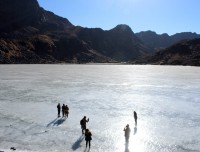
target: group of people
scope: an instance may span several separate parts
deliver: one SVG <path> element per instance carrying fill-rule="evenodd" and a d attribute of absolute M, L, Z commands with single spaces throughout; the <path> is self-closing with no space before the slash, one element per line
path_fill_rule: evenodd
<path fill-rule="evenodd" d="M 57 106 L 58 113 L 58 117 L 60 117 L 61 108 L 62 108 L 62 117 L 68 117 L 69 113 L 69 107 L 67 105 L 63 104 L 62 107 L 61 106 L 59 102 Z"/>
<path fill-rule="evenodd" d="M 88 144 L 89 144 L 89 149 L 90 147 L 91 144 L 90 143 L 92 139 L 92 135 L 91 131 L 87 128 L 86 127 L 86 123 L 89 122 L 89 117 L 87 120 L 86 117 L 85 115 L 80 121 L 81 128 L 82 130 L 82 134 L 85 134 L 86 145 L 86 149 Z"/>
<path fill-rule="evenodd" d="M 86 117 L 85 115 L 80 121 L 81 128 L 82 130 L 82 134 L 86 135 L 85 136 L 86 144 L 86 149 L 89 143 L 89 149 L 90 147 L 92 138 L 92 134 L 91 131 L 87 128 L 86 127 L 86 123 L 89 122 L 89 117 L 87 120 Z M 62 116 L 65 117 L 67 116 L 68 118 L 69 111 L 69 107 L 67 105 L 63 104 L 62 107 Z M 58 113 L 58 117 L 60 117 L 61 107 L 60 103 L 58 103 L 57 108 Z"/>
<path fill-rule="evenodd" d="M 124 134 L 126 142 L 127 143 L 129 143 L 129 139 L 131 130 L 129 126 L 129 125 L 128 123 L 124 129 L 125 134 Z M 133 115 L 135 122 L 135 128 L 137 125 L 137 114 L 134 110 Z"/>
<path fill-rule="evenodd" d="M 90 130 L 86 127 L 86 123 L 90 122 L 89 121 L 89 117 L 88 120 L 85 115 L 80 121 L 81 128 L 82 130 L 82 134 L 86 135 L 85 136 L 86 145 L 86 149 L 89 143 L 89 149 L 91 145 L 90 141 L 91 143 L 92 138 L 92 134 Z M 125 135 L 124 133 L 126 142 L 127 144 L 129 141 L 130 134 L 131 130 L 129 126 L 129 125 L 128 123 L 124 129 Z M 68 118 L 69 110 L 69 109 L 67 105 L 63 104 L 62 107 L 62 115 L 63 117 L 67 116 Z M 135 122 L 135 128 L 137 125 L 137 114 L 134 110 L 133 115 Z M 60 114 L 61 106 L 59 102 L 57 106 L 58 112 L 58 117 L 60 117 Z"/>

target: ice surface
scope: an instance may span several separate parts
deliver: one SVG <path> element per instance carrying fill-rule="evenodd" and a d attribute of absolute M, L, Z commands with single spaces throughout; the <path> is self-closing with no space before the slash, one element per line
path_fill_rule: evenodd
<path fill-rule="evenodd" d="M 191 152 L 200 152 L 200 116 L 199 112 L 200 106 L 200 67 L 178 66 L 120 65 L 0 65 L 0 151 L 11 151 L 10 148 L 15 146 L 16 151 L 29 152 L 86 152 L 90 150 L 85 149 L 85 138 L 81 135 L 80 120 L 85 114 L 90 120 L 87 126 L 93 133 L 90 152 Z M 69 119 L 57 118 L 57 109 L 56 107 L 58 102 L 67 104 L 70 109 Z M 123 129 L 127 124 L 130 124 L 131 132 L 130 140 L 128 147 L 125 143 L 124 133 Z M 133 113 L 134 109 L 138 114 L 138 125 L 137 129 L 134 124 Z"/>

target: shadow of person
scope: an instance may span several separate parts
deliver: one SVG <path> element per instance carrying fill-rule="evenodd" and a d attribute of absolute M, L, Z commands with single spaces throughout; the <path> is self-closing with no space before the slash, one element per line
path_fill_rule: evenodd
<path fill-rule="evenodd" d="M 48 127 L 56 122 L 58 118 L 56 118 L 48 124 L 47 125 L 46 127 Z"/>
<path fill-rule="evenodd" d="M 74 151 L 81 147 L 81 142 L 83 141 L 84 137 L 84 135 L 81 135 L 72 146 L 72 150 Z"/>
<path fill-rule="evenodd" d="M 58 126 L 62 124 L 66 119 L 64 118 L 59 118 L 61 119 L 56 119 L 58 120 L 54 122 L 53 125 L 53 126 L 57 125 Z"/>
<path fill-rule="evenodd" d="M 125 152 L 129 152 L 129 143 L 128 140 L 125 144 Z"/>
<path fill-rule="evenodd" d="M 134 127 L 134 136 L 137 132 L 137 127 Z"/>
<path fill-rule="evenodd" d="M 84 151 L 85 152 L 90 152 L 90 147 L 87 151 L 87 147 Z"/>

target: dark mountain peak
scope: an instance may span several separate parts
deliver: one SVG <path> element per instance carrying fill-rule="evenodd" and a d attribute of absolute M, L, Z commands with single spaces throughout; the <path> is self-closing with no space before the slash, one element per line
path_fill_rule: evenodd
<path fill-rule="evenodd" d="M 1 0 L 0 3 L 0 8 L 8 8 L 10 5 L 12 8 L 16 7 L 14 8 L 23 7 L 25 8 L 26 7 L 34 8 L 32 7 L 36 8 L 39 7 L 39 2 L 38 4 L 37 0 Z"/>
<path fill-rule="evenodd" d="M 199 38 L 200 36 L 199 34 L 198 36 L 198 34 L 194 32 L 195 33 L 189 32 L 180 32 L 182 33 L 177 33 L 171 36 L 173 40 L 174 39 L 175 39 L 179 40 L 177 42 L 184 39 L 189 39 L 187 40 L 192 39 Z"/>
<path fill-rule="evenodd" d="M 189 35 L 193 34 L 196 35 L 198 33 L 194 32 L 179 32 L 181 33 L 177 33 L 171 36 L 180 35 Z"/>
<path fill-rule="evenodd" d="M 140 37 L 155 37 L 162 36 L 163 38 L 163 36 L 167 37 L 170 36 L 166 33 L 160 34 L 158 34 L 154 31 L 149 30 L 147 31 L 142 31 L 138 33 L 135 34 L 138 35 Z"/>
<path fill-rule="evenodd" d="M 164 34 L 162 34 L 160 35 L 164 37 L 168 37 L 170 36 L 166 33 L 162 33 Z M 159 34 L 158 33 L 158 35 L 159 35 Z"/>
<path fill-rule="evenodd" d="M 132 29 L 127 25 L 125 24 L 120 24 L 115 27 L 116 28 L 111 29 L 111 31 L 115 31 L 116 33 L 116 31 L 121 32 L 128 32 L 133 33 Z"/>
<path fill-rule="evenodd" d="M 138 33 L 141 34 L 153 34 L 157 35 L 157 33 L 153 31 L 149 30 L 147 31 L 142 31 Z"/>
<path fill-rule="evenodd" d="M 0 3 L 0 23 L 1 21 L 0 28 L 0 32 L 11 32 L 13 31 L 22 29 L 28 27 L 26 26 L 31 26 L 36 28 L 43 29 L 42 30 L 46 28 L 49 29 L 55 29 L 61 28 L 59 29 L 64 29 L 64 26 L 72 26 L 72 25 L 68 20 L 58 16 L 51 12 L 47 11 L 40 7 L 37 1 L 38 0 L 1 0 Z"/>
<path fill-rule="evenodd" d="M 145 31 L 137 33 L 136 32 L 136 36 L 140 39 L 147 45 L 157 50 L 161 49 L 166 48 L 182 40 L 186 39 L 190 39 L 199 38 L 200 36 L 200 35 L 196 34 L 197 33 L 186 32 L 178 33 L 170 36 L 166 33 L 160 34 L 155 33 L 157 32 L 149 31 Z"/>
<path fill-rule="evenodd" d="M 42 20 L 42 12 L 37 1 L 35 0 L 1 0 L 0 3 L 0 20 L 1 24 L 0 27 L 0 31 L 2 31 L 6 32 L 18 29 L 22 27 L 24 27 L 31 24 L 31 25 L 36 24 L 33 22 L 37 22 Z"/>
<path fill-rule="evenodd" d="M 130 27 L 126 25 L 117 25 L 116 27 L 112 29 L 107 31 L 108 30 L 105 31 L 99 28 L 80 28 L 76 30 L 76 34 L 78 38 L 83 40 L 84 41 L 95 50 L 96 50 L 102 54 L 111 58 L 117 61 L 127 61 L 133 58 L 135 58 L 149 51 L 150 49 L 143 44 L 134 34 Z"/>

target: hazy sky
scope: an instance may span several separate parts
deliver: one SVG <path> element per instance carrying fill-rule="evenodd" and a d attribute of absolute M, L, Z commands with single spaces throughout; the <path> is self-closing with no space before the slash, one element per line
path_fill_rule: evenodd
<path fill-rule="evenodd" d="M 142 31 L 152 30 L 159 34 L 166 33 L 170 35 L 181 32 L 195 32 L 200 34 L 200 0 L 38 0 L 40 6 L 47 10 L 51 11 L 58 15 L 68 19 L 72 24 L 91 28 L 98 27 L 103 29 L 108 30 L 114 27 L 119 24 L 126 24 L 130 26 L 135 33 Z"/>

